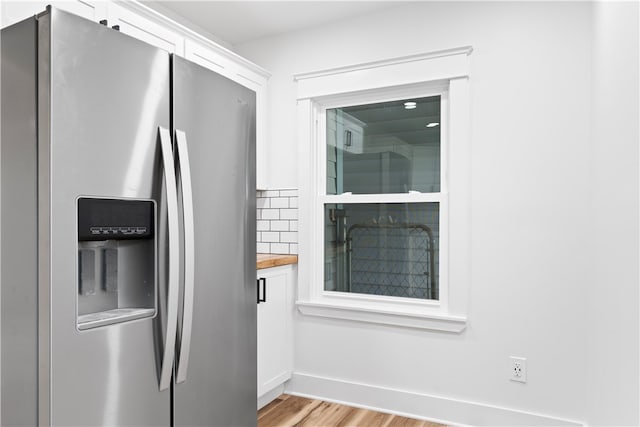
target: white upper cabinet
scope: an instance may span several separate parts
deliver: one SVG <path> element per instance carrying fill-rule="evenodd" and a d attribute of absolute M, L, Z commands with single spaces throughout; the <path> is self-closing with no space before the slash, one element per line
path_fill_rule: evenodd
<path fill-rule="evenodd" d="M 204 67 L 230 78 L 234 73 L 232 61 L 215 52 L 215 51 L 202 45 L 192 40 L 185 40 L 185 58 Z"/>
<path fill-rule="evenodd" d="M 108 10 L 108 26 L 118 25 L 121 32 L 143 41 L 149 44 L 184 57 L 184 37 L 178 33 L 157 22 L 142 16 L 116 3 L 110 3 Z"/>
<path fill-rule="evenodd" d="M 106 18 L 107 12 L 107 5 L 105 1 L 86 1 L 76 0 L 74 1 L 69 1 L 55 2 L 55 6 L 62 10 L 64 10 L 94 21 L 99 21 Z M 47 5 L 52 2 L 46 2 Z"/>
<path fill-rule="evenodd" d="M 0 1 L 1 27 L 8 26 L 40 13 L 46 9 L 47 5 L 52 4 L 58 8 L 97 22 L 106 18 L 107 14 L 107 2 L 103 1 L 79 0 L 73 0 L 69 1 Z"/>
<path fill-rule="evenodd" d="M 8 1 L 0 0 L 0 21 L 2 28 L 44 11 L 48 4 L 81 16 L 96 22 L 106 19 L 109 27 L 119 26 L 119 31 L 167 51 L 176 54 L 214 71 L 256 92 L 256 185 L 258 189 L 268 189 L 268 154 L 266 146 L 266 105 L 267 83 L 270 75 L 267 71 L 225 48 L 215 43 L 136 1 L 119 2 L 100 0 L 35 1 Z"/>

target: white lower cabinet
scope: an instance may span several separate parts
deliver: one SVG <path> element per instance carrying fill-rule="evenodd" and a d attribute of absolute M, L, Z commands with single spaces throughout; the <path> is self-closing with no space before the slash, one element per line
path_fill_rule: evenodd
<path fill-rule="evenodd" d="M 259 292 L 259 297 L 265 301 L 258 302 L 257 313 L 257 347 L 258 407 L 262 406 L 280 394 L 279 388 L 283 389 L 284 383 L 291 378 L 293 366 L 293 350 L 292 327 L 294 308 L 294 294 L 297 266 L 293 265 L 282 266 L 259 270 L 257 272 Z"/>

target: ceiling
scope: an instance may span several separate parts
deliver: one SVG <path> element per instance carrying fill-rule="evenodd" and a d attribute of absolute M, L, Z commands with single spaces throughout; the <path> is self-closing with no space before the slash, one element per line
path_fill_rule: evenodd
<path fill-rule="evenodd" d="M 207 36 L 212 36 L 217 41 L 229 45 L 235 45 L 262 38 L 339 21 L 400 5 L 403 0 L 370 1 L 237 1 L 141 1 L 146 5 L 188 27 Z"/>

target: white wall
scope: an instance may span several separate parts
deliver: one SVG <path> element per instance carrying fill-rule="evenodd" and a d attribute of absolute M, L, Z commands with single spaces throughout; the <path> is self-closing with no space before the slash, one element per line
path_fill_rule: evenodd
<path fill-rule="evenodd" d="M 639 9 L 637 2 L 622 3 L 602 2 L 594 7 L 593 60 L 593 172 L 592 201 L 594 240 L 594 260 L 590 268 L 592 281 L 589 302 L 589 372 L 587 412 L 589 424 L 613 425 L 638 424 L 639 387 L 638 383 L 640 354 L 638 338 L 639 332 L 638 302 L 640 277 L 638 272 L 639 250 L 638 244 L 639 222 L 638 194 L 640 190 L 638 169 L 640 132 L 638 126 L 639 110 L 639 35 L 638 31 Z"/>
<path fill-rule="evenodd" d="M 615 152 L 592 164 L 595 155 L 608 150 L 604 140 L 591 145 L 591 100 L 612 99 L 604 91 L 616 68 L 622 67 L 622 55 L 613 52 L 614 68 L 595 72 L 600 82 L 592 95 L 592 52 L 594 11 L 592 3 L 525 2 L 420 2 L 313 29 L 236 46 L 237 52 L 274 73 L 270 82 L 269 139 L 273 175 L 270 181 L 277 187 L 296 187 L 296 90 L 292 74 L 467 45 L 473 45 L 471 76 L 472 92 L 472 278 L 467 330 L 460 335 L 411 330 L 297 316 L 295 370 L 301 373 L 467 401 L 581 421 L 606 421 L 617 410 L 616 422 L 638 424 L 637 241 L 638 151 L 628 138 L 638 134 L 626 124 Z M 615 208 L 631 208 L 621 213 L 599 205 L 596 226 L 590 208 L 596 205 L 594 195 L 624 186 L 626 191 L 613 199 Z M 528 357 L 528 381 L 526 385 L 509 381 L 509 355 Z M 602 259 L 600 244 L 606 243 L 605 220 L 622 222 L 615 229 L 615 238 L 630 232 L 619 249 L 613 239 L 606 244 L 613 251 Z M 592 296 L 609 290 L 610 262 L 621 268 L 614 292 L 598 308 Z M 626 352 L 622 360 L 635 360 L 633 375 L 623 378 L 622 368 L 616 367 L 618 345 Z M 619 123 L 620 107 L 609 102 L 599 107 Z M 625 311 L 599 322 L 623 299 Z M 603 365 L 616 375 L 587 374 Z M 626 316 L 622 331 L 611 336 L 611 328 Z M 607 387 L 605 399 L 587 386 Z M 595 53 L 607 58 L 608 40 Z M 618 158 L 627 159 L 622 171 L 615 171 Z M 491 418 L 476 420 L 479 425 L 496 423 Z M 618 24 L 602 22 L 604 33 Z M 620 397 L 614 387 L 620 387 L 628 396 Z M 637 23 L 627 19 L 624 25 L 637 28 Z M 607 408 L 589 408 L 597 402 Z M 612 83 L 617 90 L 625 84 Z"/>

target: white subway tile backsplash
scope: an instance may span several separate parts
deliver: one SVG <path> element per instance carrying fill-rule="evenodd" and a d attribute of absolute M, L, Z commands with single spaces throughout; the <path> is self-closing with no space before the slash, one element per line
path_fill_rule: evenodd
<path fill-rule="evenodd" d="M 261 253 L 284 254 L 298 254 L 298 189 L 281 189 L 277 190 L 256 191 L 257 221 L 257 251 Z"/>
<path fill-rule="evenodd" d="M 298 219 L 298 210 L 296 209 L 280 209 L 279 211 L 280 219 Z"/>
<path fill-rule="evenodd" d="M 289 231 L 290 229 L 290 221 L 285 220 L 281 220 L 277 221 L 273 220 L 275 221 L 269 221 L 270 225 L 270 230 L 268 231 Z"/>
<path fill-rule="evenodd" d="M 290 245 L 286 243 L 272 243 L 271 246 L 271 252 L 269 253 L 282 254 L 289 254 Z"/>
<path fill-rule="evenodd" d="M 297 243 L 297 232 L 281 232 L 280 235 L 280 241 L 282 242 L 293 243 Z"/>
<path fill-rule="evenodd" d="M 269 208 L 270 206 L 270 198 L 262 197 L 258 197 L 256 200 L 256 206 L 258 209 Z"/>
<path fill-rule="evenodd" d="M 298 190 L 296 189 L 290 189 L 288 190 L 280 190 L 280 197 L 297 197 L 298 195 Z"/>
<path fill-rule="evenodd" d="M 276 220 L 280 219 L 280 210 L 278 209 L 261 209 L 261 219 L 264 220 Z"/>
<path fill-rule="evenodd" d="M 270 207 L 273 208 L 289 208 L 289 198 L 277 197 L 279 198 L 273 198 L 269 199 L 270 201 Z"/>
<path fill-rule="evenodd" d="M 261 232 L 261 241 L 264 242 L 280 242 L 280 233 L 276 232 Z"/>

